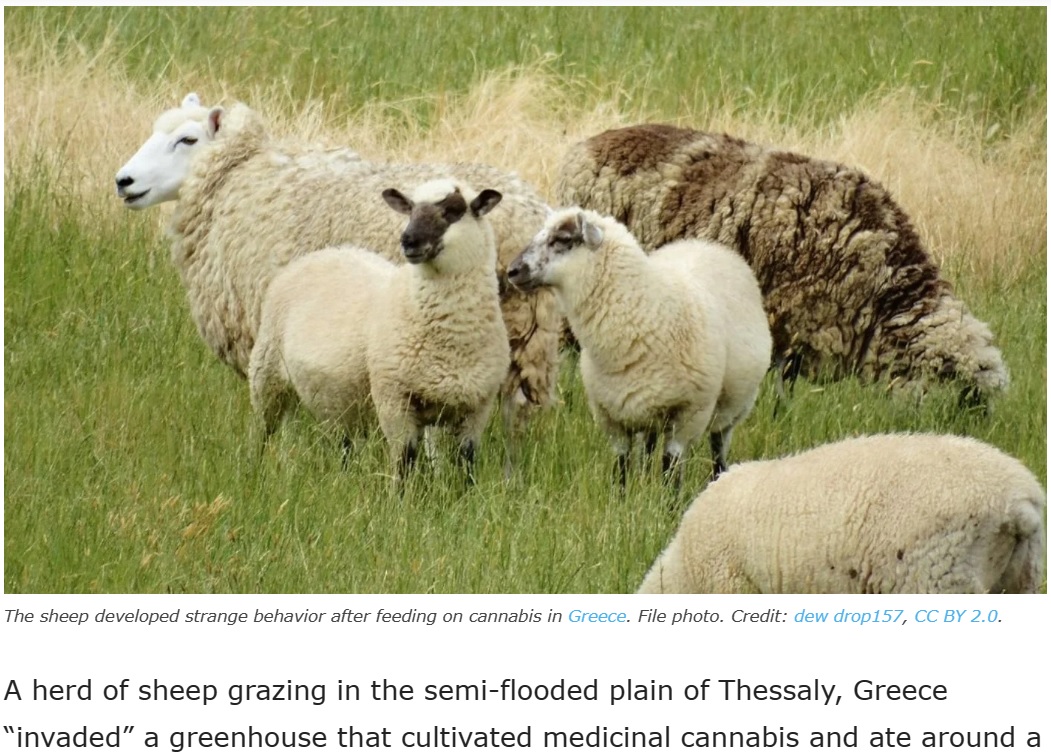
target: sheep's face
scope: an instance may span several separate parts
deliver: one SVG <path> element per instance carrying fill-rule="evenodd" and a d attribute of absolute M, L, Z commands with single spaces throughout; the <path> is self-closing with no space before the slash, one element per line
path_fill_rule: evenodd
<path fill-rule="evenodd" d="M 196 94 L 190 94 L 183 101 L 181 107 L 163 113 L 156 121 L 153 134 L 116 174 L 116 192 L 128 208 L 141 209 L 178 198 L 180 188 L 188 175 L 194 156 L 216 137 L 225 111 L 219 107 L 209 109 L 202 106 Z"/>
<path fill-rule="evenodd" d="M 487 222 L 483 224 L 478 221 L 498 204 L 503 195 L 492 189 L 485 189 L 469 201 L 461 187 L 449 180 L 438 180 L 421 185 L 410 199 L 395 188 L 386 189 L 382 195 L 388 205 L 396 211 L 409 216 L 409 221 L 400 239 L 404 256 L 410 264 L 430 264 L 443 271 L 472 268 L 482 264 L 495 265 L 491 257 L 495 252 L 493 237 Z M 456 249 L 454 259 L 443 253 L 447 247 Z"/>
<path fill-rule="evenodd" d="M 573 277 L 576 268 L 589 263 L 589 257 L 602 243 L 603 231 L 585 211 L 575 208 L 553 213 L 546 223 L 529 244 L 508 267 L 508 280 L 519 289 L 527 290 L 542 286 L 560 287 L 564 281 Z"/>

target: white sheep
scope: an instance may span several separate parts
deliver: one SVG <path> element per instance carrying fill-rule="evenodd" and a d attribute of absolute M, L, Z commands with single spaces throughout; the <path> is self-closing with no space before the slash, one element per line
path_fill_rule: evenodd
<path fill-rule="evenodd" d="M 346 449 L 352 436 L 377 416 L 399 476 L 414 463 L 423 428 L 432 425 L 451 427 L 456 435 L 461 457 L 472 479 L 475 451 L 510 364 L 507 335 L 501 312 L 495 265 L 496 247 L 494 231 L 486 216 L 502 200 L 498 191 L 487 189 L 477 193 L 459 181 L 439 178 L 417 187 L 410 199 L 391 187 L 382 196 L 394 210 L 411 216 L 400 238 L 407 264 L 400 267 L 356 246 L 326 249 L 300 257 L 277 273 L 263 301 L 261 326 L 250 363 L 249 378 L 253 405 L 264 420 L 267 437 L 276 429 L 282 415 L 297 397 L 317 418 L 342 427 Z"/>
<path fill-rule="evenodd" d="M 753 144 L 731 136 L 657 124 L 646 124 L 606 131 L 571 147 L 563 160 L 557 186 L 557 201 L 606 213 L 624 222 L 647 250 L 683 238 L 702 238 L 732 246 L 749 262 L 761 286 L 770 318 L 777 363 L 790 365 L 790 374 L 823 372 L 836 378 L 853 374 L 865 380 L 886 379 L 891 385 L 922 391 L 933 380 L 959 379 L 962 403 L 977 403 L 1008 386 L 1008 372 L 988 326 L 974 317 L 943 278 L 906 213 L 883 186 L 856 168 Z"/>
<path fill-rule="evenodd" d="M 651 568 L 638 592 L 777 593 L 941 593 L 1036 592 L 1043 580 L 1046 566 L 1045 495 L 1034 475 L 1017 460 L 975 439 L 955 436 L 897 434 L 848 439 L 785 458 L 736 465 L 694 499 L 671 542 Z"/>
<path fill-rule="evenodd" d="M 500 310 L 497 278 L 495 274 L 496 246 L 492 225 L 485 217 L 501 200 L 501 193 L 488 188 L 477 193 L 459 181 L 439 179 L 418 186 L 409 198 L 392 187 L 382 193 L 389 206 L 410 218 L 400 240 L 408 265 L 396 269 L 381 294 L 380 309 L 373 314 L 368 347 L 368 371 L 372 396 L 382 430 L 390 446 L 392 460 L 403 474 L 414 462 L 424 427 L 436 425 L 452 427 L 469 479 L 473 479 L 474 454 L 510 364 L 507 334 Z"/>
<path fill-rule="evenodd" d="M 347 243 L 374 250 L 392 261 L 400 262 L 400 223 L 379 198 L 383 189 L 393 186 L 403 189 L 446 174 L 498 190 L 505 198 L 491 220 L 498 240 L 498 260 L 493 267 L 503 282 L 505 265 L 525 246 L 542 223 L 548 208 L 534 190 L 516 176 L 485 165 L 386 164 L 366 161 L 350 149 L 330 149 L 272 140 L 259 115 L 241 103 L 229 108 L 203 106 L 193 93 L 177 108 L 164 113 L 155 122 L 154 133 L 116 175 L 117 191 L 127 207 L 139 210 L 164 201 L 177 201 L 171 224 L 172 258 L 186 287 L 192 316 L 204 340 L 222 360 L 245 374 L 259 326 L 261 301 L 273 275 L 296 256 Z M 561 320 L 551 295 L 543 291 L 527 295 L 508 285 L 502 291 L 502 308 L 508 332 L 512 361 L 503 389 L 506 417 L 513 426 L 525 408 L 550 404 L 557 376 Z"/>
<path fill-rule="evenodd" d="M 681 479 L 681 457 L 693 441 L 707 430 L 710 434 L 716 476 L 726 468 L 726 457 L 733 429 L 752 409 L 771 356 L 771 339 L 757 282 L 747 264 L 732 250 L 704 241 L 685 241 L 668 245 L 647 256 L 626 228 L 613 219 L 575 207 L 554 212 L 538 235 L 507 270 L 512 284 L 528 288 L 551 286 L 581 347 L 581 372 L 591 411 L 617 453 L 621 483 L 625 482 L 632 435 L 645 433 L 647 449 L 654 449 L 657 433 L 664 432 L 663 469 Z"/>

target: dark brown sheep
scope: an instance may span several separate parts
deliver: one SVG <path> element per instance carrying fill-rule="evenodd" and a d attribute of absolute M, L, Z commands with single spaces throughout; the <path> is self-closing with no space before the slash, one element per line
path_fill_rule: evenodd
<path fill-rule="evenodd" d="M 1009 376 L 987 325 L 973 317 L 942 277 L 907 216 L 884 187 L 855 168 L 763 146 L 725 135 L 654 124 L 609 130 L 573 146 L 563 161 L 557 186 L 557 204 L 579 206 L 612 215 L 626 225 L 648 251 L 680 238 L 705 238 L 734 247 L 749 262 L 760 283 L 773 334 L 775 363 L 791 363 L 813 377 L 820 371 L 836 378 L 852 374 L 867 380 L 886 379 L 896 386 L 925 386 L 933 379 L 959 379 L 965 384 L 963 397 L 972 399 L 1006 388 Z"/>

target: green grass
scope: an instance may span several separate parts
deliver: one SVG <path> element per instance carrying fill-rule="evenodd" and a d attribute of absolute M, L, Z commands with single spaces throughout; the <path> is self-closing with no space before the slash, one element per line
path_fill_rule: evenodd
<path fill-rule="evenodd" d="M 528 64 L 554 54 L 553 70 L 593 82 L 592 96 L 617 96 L 653 113 L 701 112 L 730 93 L 741 109 L 776 106 L 787 120 L 814 116 L 819 122 L 838 117 L 841 105 L 881 89 L 914 88 L 929 99 L 1007 127 L 1034 103 L 1046 100 L 1046 8 L 665 8 L 416 8 L 362 7 L 358 8 L 5 8 L 5 41 L 16 49 L 42 39 L 59 54 L 69 46 L 101 47 L 107 41 L 120 51 L 128 77 L 147 86 L 188 78 L 202 70 L 245 91 L 257 86 L 286 89 L 291 102 L 320 97 L 332 113 L 353 112 L 368 100 L 403 101 L 441 91 L 466 91 L 483 73 L 510 64 Z M 419 101 L 417 115 L 430 117 L 429 102 Z"/>
<path fill-rule="evenodd" d="M 4 589 L 9 592 L 620 592 L 633 590 L 676 526 L 682 503 L 651 472 L 637 471 L 623 496 L 611 486 L 613 455 L 589 416 L 571 353 L 563 364 L 559 407 L 539 415 L 529 428 L 515 476 L 503 480 L 503 434 L 494 420 L 482 450 L 477 487 L 467 489 L 448 462 L 423 467 L 401 495 L 392 488 L 384 443 L 376 431 L 357 449 L 348 469 L 341 468 L 338 442 L 304 413 L 294 415 L 263 453 L 246 385 L 207 351 L 196 332 L 155 214 L 101 211 L 81 199 L 79 168 L 49 151 L 13 150 L 10 135 L 5 149 L 5 428 Z M 609 97 L 670 117 L 729 100 L 742 116 L 775 110 L 790 123 L 828 122 L 875 92 L 908 84 L 951 116 L 1001 124 L 1005 131 L 1046 105 L 1046 9 L 485 9 L 63 9 L 5 8 L 5 54 L 34 50 L 40 66 L 56 59 L 66 44 L 106 50 L 99 64 L 120 66 L 128 85 L 145 92 L 207 70 L 207 81 L 286 92 L 289 103 L 320 97 L 336 119 L 350 116 L 367 101 L 397 101 L 442 90 L 466 90 L 487 70 L 556 53 L 555 70 L 587 82 L 587 98 Z M 920 402 L 850 381 L 800 384 L 777 418 L 769 379 L 752 416 L 735 434 L 731 460 L 776 456 L 844 437 L 882 431 L 935 431 L 974 435 L 1020 458 L 1046 484 L 1046 243 L 1044 250 L 1010 249 L 1032 261 L 1010 285 L 962 266 L 946 268 L 957 292 L 994 331 L 1012 373 L 1012 386 L 987 415 L 957 410 L 955 388 L 936 388 Z M 684 488 L 696 492 L 710 469 L 703 443 L 690 455 Z M 436 115 L 428 99 L 411 111 L 425 123 Z M 152 113 L 121 113 L 142 121 L 143 134 Z M 467 39 L 471 55 L 449 52 Z"/>
<path fill-rule="evenodd" d="M 420 471 L 403 497 L 390 487 L 385 446 L 375 433 L 356 453 L 348 471 L 341 470 L 338 443 L 304 414 L 293 417 L 262 456 L 245 384 L 206 352 L 186 314 L 182 291 L 147 223 L 138 216 L 100 223 L 74 216 L 57 223 L 46 190 L 15 192 L 5 218 L 6 339 L 5 346 L 5 586 L 8 591 L 549 592 L 625 591 L 633 588 L 676 524 L 676 501 L 653 472 L 637 474 L 623 498 L 611 487 L 612 455 L 587 413 L 572 354 L 563 368 L 561 409 L 540 416 L 531 427 L 521 466 L 509 484 L 502 480 L 502 438 L 495 421 L 480 462 L 480 483 L 468 491 L 449 464 Z M 936 389 L 920 404 L 850 380 L 820 385 L 800 382 L 784 412 L 775 420 L 772 384 L 768 382 L 756 410 L 735 436 L 733 459 L 774 456 L 842 437 L 879 431 L 944 431 L 976 435 L 1019 457 L 1045 481 L 1044 338 L 1046 275 L 1041 266 L 1009 295 L 979 296 L 974 305 L 999 333 L 1015 382 L 990 417 L 957 411 L 954 389 Z M 691 456 L 685 488 L 699 489 L 709 468 L 703 444 Z"/>

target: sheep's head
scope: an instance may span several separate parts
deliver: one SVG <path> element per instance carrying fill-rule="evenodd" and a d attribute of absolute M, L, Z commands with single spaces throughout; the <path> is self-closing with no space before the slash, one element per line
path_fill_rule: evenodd
<path fill-rule="evenodd" d="M 215 138 L 222 125 L 226 113 L 222 107 L 205 108 L 196 94 L 192 93 L 185 97 L 180 107 L 165 112 L 155 121 L 153 133 L 130 160 L 116 174 L 116 192 L 128 208 L 141 209 L 178 198 L 179 191 L 189 172 L 193 157 Z"/>
<path fill-rule="evenodd" d="M 604 232 L 595 213 L 579 208 L 570 208 L 551 213 L 543 227 L 524 250 L 517 256 L 508 268 L 507 274 L 510 282 L 520 289 L 527 290 L 542 286 L 558 286 L 568 275 L 572 275 L 572 266 L 586 261 L 587 254 L 596 250 L 600 247 L 604 238 Z"/>
<path fill-rule="evenodd" d="M 468 188 L 448 179 L 440 179 L 425 183 L 417 188 L 410 199 L 394 187 L 385 190 L 382 195 L 389 207 L 410 218 L 400 240 L 405 258 L 410 264 L 439 263 L 445 269 L 472 268 L 484 263 L 494 268 L 495 244 L 491 226 L 478 222 L 500 202 L 502 195 L 495 190 L 485 189 L 476 195 Z M 444 258 L 443 252 L 447 248 L 455 249 L 451 259 Z"/>

